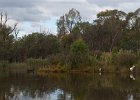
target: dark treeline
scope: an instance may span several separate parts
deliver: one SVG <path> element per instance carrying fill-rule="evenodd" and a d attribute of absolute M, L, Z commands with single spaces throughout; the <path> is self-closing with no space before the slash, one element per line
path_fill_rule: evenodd
<path fill-rule="evenodd" d="M 16 25 L 13 27 L 7 25 L 7 15 L 5 12 L 1 12 L 0 33 L 0 60 L 5 60 L 11 62 L 22 62 L 29 58 L 39 59 L 45 59 L 50 58 L 52 62 L 58 64 L 56 60 L 61 60 L 61 63 L 65 63 L 67 62 L 71 64 L 73 66 L 79 64 L 83 65 L 84 67 L 84 64 L 91 64 L 91 56 L 95 56 L 96 53 L 96 59 L 100 53 L 107 52 L 119 52 L 120 50 L 124 50 L 134 52 L 138 52 L 140 48 L 140 9 L 135 10 L 137 11 L 127 13 L 123 11 L 116 10 L 108 10 L 100 12 L 97 14 L 97 18 L 91 23 L 87 21 L 88 22 L 83 22 L 79 12 L 75 9 L 70 9 L 69 12 L 60 17 L 57 21 L 57 35 L 37 32 L 27 35 L 26 35 L 21 38 L 16 38 L 18 32 L 14 30 L 16 30 Z M 95 58 L 92 58 L 92 62 L 93 60 Z M 55 56 L 54 58 L 52 57 Z"/>

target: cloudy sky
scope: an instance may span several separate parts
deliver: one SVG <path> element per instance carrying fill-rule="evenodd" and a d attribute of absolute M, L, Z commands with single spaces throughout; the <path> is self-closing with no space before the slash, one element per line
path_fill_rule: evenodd
<path fill-rule="evenodd" d="M 140 0 L 0 0 L 0 10 L 4 10 L 7 11 L 8 15 L 11 20 L 8 22 L 11 24 L 15 22 L 15 21 L 18 22 L 18 27 L 20 30 L 19 36 L 21 36 L 25 34 L 28 34 L 32 32 L 43 30 L 49 31 L 54 33 L 55 35 L 56 33 L 56 20 L 62 15 L 66 13 L 72 8 L 74 8 L 78 10 L 83 18 L 83 20 L 89 20 L 89 21 L 93 20 L 96 16 L 97 13 L 103 10 L 110 9 L 117 9 L 122 10 L 126 12 L 134 11 L 139 8 L 140 8 Z"/>

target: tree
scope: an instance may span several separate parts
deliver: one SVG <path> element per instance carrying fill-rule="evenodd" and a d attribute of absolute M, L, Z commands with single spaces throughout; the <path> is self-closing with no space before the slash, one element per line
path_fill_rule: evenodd
<path fill-rule="evenodd" d="M 62 37 L 65 35 L 67 34 L 65 33 L 71 33 L 73 28 L 77 23 L 81 22 L 81 17 L 79 11 L 75 10 L 77 9 L 71 8 L 73 9 L 69 10 L 69 12 L 65 14 L 65 15 L 60 17 L 60 18 L 57 22 L 58 36 L 59 37 L 61 38 Z"/>
<path fill-rule="evenodd" d="M 134 13 L 136 17 L 135 23 L 135 27 L 137 32 L 140 32 L 140 8 L 138 9 L 134 12 Z"/>
<path fill-rule="evenodd" d="M 100 37 L 99 37 L 101 41 L 100 41 L 101 43 L 102 48 L 103 46 L 103 50 L 108 51 L 112 51 L 113 47 L 117 46 L 118 43 L 122 36 L 124 30 L 126 26 L 125 27 L 125 23 L 126 13 L 122 11 L 114 10 L 105 10 L 107 11 L 103 11 L 97 14 L 97 18 L 96 23 L 99 28 L 96 29 L 100 29 L 98 31 L 99 36 L 102 36 Z"/>
<path fill-rule="evenodd" d="M 65 17 L 63 16 L 61 16 L 59 20 L 57 22 L 57 28 L 58 34 L 58 38 L 60 38 L 64 36 L 65 36 L 66 32 L 67 34 L 65 22 Z"/>
<path fill-rule="evenodd" d="M 48 55 L 52 55 L 56 54 L 60 52 L 60 43 L 58 39 L 55 35 L 51 34 L 47 35 L 46 35 L 41 45 L 44 50 L 44 52 L 42 52 L 42 57 L 44 54 L 46 58 Z"/>
<path fill-rule="evenodd" d="M 7 38 L 8 40 L 8 35 L 9 37 L 16 28 L 17 26 L 17 24 L 16 22 L 13 28 L 12 27 L 7 25 L 8 19 L 7 12 L 3 11 L 1 11 L 0 14 L 0 30 L 1 40 L 5 42 L 6 40 Z"/>
<path fill-rule="evenodd" d="M 93 50 L 95 47 L 95 41 L 96 43 L 95 38 L 95 29 L 94 25 L 88 22 L 80 22 L 82 23 L 78 23 L 73 29 L 71 35 L 72 35 L 72 39 L 75 41 L 80 38 L 84 38 L 83 39 L 88 46 L 90 50 Z"/>
<path fill-rule="evenodd" d="M 66 24 L 67 28 L 66 26 L 68 33 L 71 33 L 74 26 L 78 23 L 80 23 L 81 19 L 81 17 L 79 11 L 75 10 L 77 9 L 72 8 L 68 13 L 69 14 L 65 14 L 66 20 Z"/>
<path fill-rule="evenodd" d="M 12 51 L 13 51 L 12 55 L 13 61 L 22 61 L 28 58 L 41 58 L 43 59 L 50 55 L 56 54 L 60 52 L 60 44 L 57 37 L 54 35 L 50 34 L 48 35 L 41 33 L 36 32 L 36 33 L 29 34 L 28 36 L 25 36 L 21 39 L 16 40 L 13 44 L 13 46 Z"/>
<path fill-rule="evenodd" d="M 8 60 L 9 58 L 9 53 L 11 53 L 10 50 L 14 37 L 12 34 L 15 29 L 17 25 L 17 23 L 15 23 L 14 27 L 8 26 L 7 23 L 9 19 L 8 20 L 7 12 L 3 11 L 1 11 L 0 14 L 0 59 L 3 60 Z"/>
<path fill-rule="evenodd" d="M 140 29 L 140 21 L 139 14 L 140 16 L 139 12 L 140 14 L 140 9 L 138 9 L 134 12 L 130 12 L 127 14 L 126 21 L 126 27 L 125 32 L 122 39 L 121 38 L 120 47 L 127 50 L 132 50 L 136 51 L 140 49 L 140 33 L 139 35 Z"/>
<path fill-rule="evenodd" d="M 66 54 L 69 52 L 71 44 L 73 43 L 73 39 L 71 34 L 66 34 L 68 35 L 63 36 L 60 41 L 61 48 L 61 52 L 65 53 Z"/>

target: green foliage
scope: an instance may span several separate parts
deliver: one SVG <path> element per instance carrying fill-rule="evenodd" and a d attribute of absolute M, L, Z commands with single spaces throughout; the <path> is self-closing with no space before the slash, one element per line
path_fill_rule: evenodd
<path fill-rule="evenodd" d="M 123 39 L 121 40 L 121 44 L 120 45 L 122 49 L 128 50 L 132 50 L 137 51 L 139 48 L 140 50 L 140 37 L 139 33 L 132 31 L 127 31 L 126 35 L 125 33 Z"/>
<path fill-rule="evenodd" d="M 29 58 L 34 58 L 38 59 L 39 58 L 43 58 L 43 59 L 50 55 L 59 53 L 60 51 L 60 43 L 58 39 L 55 35 L 50 34 L 48 35 L 41 33 L 33 33 L 27 36 L 25 36 L 21 39 L 16 40 L 13 44 L 11 50 L 12 53 L 10 54 L 11 58 L 12 63 L 13 62 L 17 62 L 21 61 L 21 62 Z"/>
<path fill-rule="evenodd" d="M 82 39 L 80 39 L 76 41 L 71 45 L 70 52 L 70 60 L 69 61 L 72 68 L 72 69 L 77 67 L 80 66 L 78 67 L 88 66 L 89 62 L 89 58 L 88 47 L 87 46 Z"/>
<path fill-rule="evenodd" d="M 71 34 L 69 34 L 64 36 L 63 36 L 60 41 L 61 45 L 61 52 L 65 52 L 68 53 L 70 49 L 71 44 L 73 43 L 73 38 L 72 40 Z"/>
<path fill-rule="evenodd" d="M 87 46 L 82 39 L 80 39 L 76 41 L 71 45 L 71 53 L 79 55 L 86 55 L 88 52 L 88 47 Z"/>

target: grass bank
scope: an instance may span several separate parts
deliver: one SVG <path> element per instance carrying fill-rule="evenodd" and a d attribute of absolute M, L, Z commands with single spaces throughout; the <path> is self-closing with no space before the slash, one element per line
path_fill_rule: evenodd
<path fill-rule="evenodd" d="M 35 59 L 31 58 L 24 61 L 25 62 L 17 63 L 10 63 L 6 61 L 0 61 L 0 71 L 4 72 L 19 73 L 35 72 L 42 73 L 55 73 L 74 72 L 90 72 L 95 73 L 100 72 L 99 69 L 100 68 L 101 68 L 101 72 L 120 73 L 130 72 L 130 70 L 129 70 L 132 65 L 135 65 L 136 66 L 133 71 L 136 72 L 140 72 L 140 52 L 136 52 L 120 50 L 119 52 L 100 52 L 98 51 L 90 53 L 86 60 L 81 58 L 75 61 L 71 59 L 69 55 L 65 55 L 61 54 L 55 55 L 50 56 L 45 59 Z M 79 57 L 78 55 L 77 59 Z M 79 62 L 76 62 L 77 61 Z"/>

